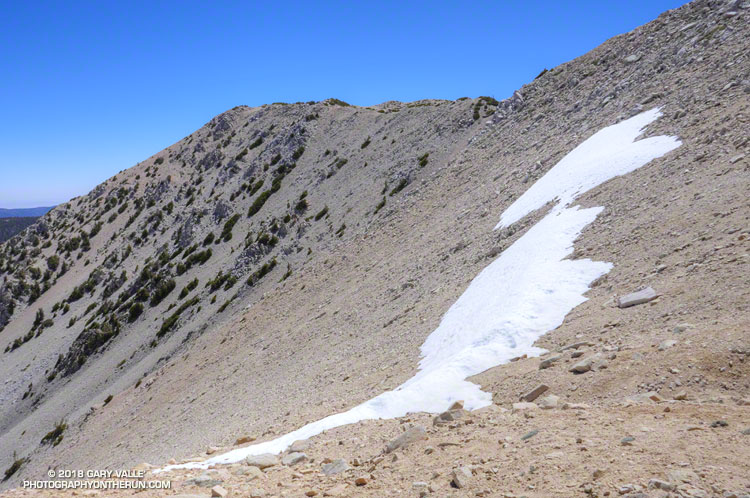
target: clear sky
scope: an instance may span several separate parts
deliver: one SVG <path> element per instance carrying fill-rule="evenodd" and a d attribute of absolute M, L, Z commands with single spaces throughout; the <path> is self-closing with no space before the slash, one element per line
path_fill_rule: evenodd
<path fill-rule="evenodd" d="M 442 2 L 438 1 L 257 2 L 131 1 L 37 1 L 3 2 L 0 33 L 0 207 L 11 208 L 56 204 L 85 193 L 102 181 L 186 136 L 217 114 L 239 104 L 254 106 L 278 101 L 291 102 L 339 98 L 359 106 L 391 100 L 411 101 L 426 98 L 452 99 L 485 95 L 503 99 L 540 72 L 585 53 L 612 36 L 628 31 L 685 2 L 679 0 L 547 1 Z"/>

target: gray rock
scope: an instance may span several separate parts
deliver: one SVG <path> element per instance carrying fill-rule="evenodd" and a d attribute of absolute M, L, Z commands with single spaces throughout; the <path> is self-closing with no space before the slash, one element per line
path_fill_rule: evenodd
<path fill-rule="evenodd" d="M 561 359 L 563 357 L 559 355 L 555 355 L 548 358 L 544 360 L 539 364 L 539 368 L 540 370 L 548 368 L 555 362 Z"/>
<path fill-rule="evenodd" d="M 252 480 L 258 478 L 262 478 L 264 475 L 262 471 L 258 467 L 254 466 L 245 466 L 235 469 L 232 473 L 237 476 L 244 476 L 248 480 Z"/>
<path fill-rule="evenodd" d="M 658 296 L 652 287 L 646 287 L 645 289 L 618 297 L 618 308 L 625 308 L 649 302 L 658 297 Z"/>
<path fill-rule="evenodd" d="M 550 388 L 544 384 L 540 384 L 532 390 L 527 393 L 519 398 L 523 401 L 532 402 L 536 399 L 542 394 L 546 392 Z"/>
<path fill-rule="evenodd" d="M 586 358 L 572 366 L 569 371 L 577 374 L 581 374 L 589 371 L 593 369 L 594 364 L 600 359 L 600 355 L 596 354 Z"/>
<path fill-rule="evenodd" d="M 190 485 L 195 485 L 200 487 L 211 488 L 224 482 L 221 480 L 214 479 L 209 475 L 205 473 L 188 480 L 184 483 Z"/>
<path fill-rule="evenodd" d="M 521 438 L 522 441 L 525 441 L 531 438 L 537 434 L 538 434 L 539 430 L 535 429 L 527 433 L 523 436 Z"/>
<path fill-rule="evenodd" d="M 689 329 L 692 325 L 688 323 L 677 324 L 673 329 L 673 333 L 678 334 L 682 333 Z"/>
<path fill-rule="evenodd" d="M 248 456 L 245 460 L 245 464 L 257 467 L 263 469 L 279 464 L 278 456 L 268 453 Z"/>
<path fill-rule="evenodd" d="M 566 351 L 570 349 L 577 349 L 581 347 L 592 346 L 591 342 L 585 341 L 581 341 L 583 342 L 578 342 L 567 345 L 560 349 L 561 352 Z"/>
<path fill-rule="evenodd" d="M 289 450 L 291 452 L 303 452 L 309 448 L 311 444 L 309 440 L 299 440 L 294 442 L 290 445 Z"/>
<path fill-rule="evenodd" d="M 399 436 L 386 445 L 386 454 L 396 450 L 407 446 L 415 442 L 426 438 L 426 431 L 424 427 L 420 426 L 415 426 L 410 428 Z"/>
<path fill-rule="evenodd" d="M 664 340 L 658 345 L 657 349 L 660 351 L 665 351 L 665 350 L 670 348 L 677 344 L 677 341 L 673 340 Z"/>
<path fill-rule="evenodd" d="M 741 430 L 741 434 L 746 435 L 750 435 L 750 428 L 748 428 L 742 431 Z"/>
<path fill-rule="evenodd" d="M 624 437 L 621 441 L 621 445 L 626 446 L 632 446 L 633 441 L 635 441 L 635 438 L 631 436 L 626 436 L 628 437 Z"/>
<path fill-rule="evenodd" d="M 322 465 L 322 472 L 327 476 L 338 474 L 347 471 L 349 467 L 345 460 L 341 459 L 337 459 L 329 463 Z"/>
<path fill-rule="evenodd" d="M 624 61 L 629 64 L 631 64 L 635 63 L 639 61 L 641 57 L 640 55 L 633 54 L 626 57 L 625 57 Z"/>
<path fill-rule="evenodd" d="M 444 425 L 457 420 L 463 417 L 467 413 L 463 408 L 463 401 L 457 401 L 451 405 L 447 411 L 443 412 L 434 418 L 433 425 L 437 426 Z"/>
<path fill-rule="evenodd" d="M 541 409 L 554 409 L 558 407 L 559 399 L 561 399 L 557 396 L 552 394 L 541 399 L 537 404 Z"/>
<path fill-rule="evenodd" d="M 518 412 L 530 410 L 534 410 L 538 409 L 538 405 L 532 402 L 518 402 L 512 404 L 512 413 L 516 413 Z"/>
<path fill-rule="evenodd" d="M 464 488 L 469 485 L 470 481 L 473 476 L 471 470 L 467 467 L 464 466 L 459 468 L 452 471 L 451 476 L 451 484 L 456 488 L 460 489 Z"/>
<path fill-rule="evenodd" d="M 676 488 L 674 485 L 668 482 L 662 480 L 656 479 L 651 479 L 648 485 L 649 489 L 660 489 L 666 491 L 672 491 Z"/>
<path fill-rule="evenodd" d="M 283 457 L 281 461 L 283 465 L 288 466 L 292 466 L 296 464 L 307 460 L 306 454 L 299 452 L 292 452 Z"/>

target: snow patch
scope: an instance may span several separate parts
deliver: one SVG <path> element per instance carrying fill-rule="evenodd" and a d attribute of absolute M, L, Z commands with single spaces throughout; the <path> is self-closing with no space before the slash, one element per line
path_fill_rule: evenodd
<path fill-rule="evenodd" d="M 532 345 L 541 335 L 561 325 L 568 312 L 587 299 L 583 296 L 591 282 L 611 269 L 612 263 L 564 259 L 572 252 L 574 241 L 603 208 L 580 209 L 569 205 L 581 194 L 612 178 L 634 170 L 678 147 L 681 142 L 675 137 L 659 136 L 635 141 L 645 127 L 661 115 L 657 108 L 597 132 L 567 155 L 504 212 L 496 228 L 508 226 L 550 201 L 559 199 L 552 210 L 480 273 L 446 313 L 436 330 L 432 332 L 421 347 L 422 358 L 416 375 L 394 390 L 386 392 L 347 411 L 329 416 L 273 440 L 230 451 L 202 462 L 168 466 L 160 471 L 182 468 L 201 468 L 237 462 L 250 455 L 283 452 L 295 441 L 306 439 L 336 427 L 365 420 L 401 417 L 411 412 L 441 412 L 458 400 L 463 400 L 467 409 L 476 409 L 491 404 L 491 395 L 465 379 L 524 354 L 537 355 L 544 351 Z"/>

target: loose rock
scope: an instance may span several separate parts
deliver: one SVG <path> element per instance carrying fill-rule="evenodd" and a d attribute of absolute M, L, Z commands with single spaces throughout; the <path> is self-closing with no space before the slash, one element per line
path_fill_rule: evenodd
<path fill-rule="evenodd" d="M 278 456 L 268 453 L 264 454 L 247 456 L 244 462 L 248 465 L 257 467 L 260 469 L 264 469 L 279 464 Z"/>
<path fill-rule="evenodd" d="M 219 498 L 223 498 L 227 497 L 229 493 L 226 489 L 219 485 L 215 486 L 211 489 L 211 496 L 214 497 Z"/>
<path fill-rule="evenodd" d="M 544 409 L 553 409 L 558 408 L 559 396 L 553 395 L 548 395 L 540 400 L 538 403 L 539 408 Z"/>
<path fill-rule="evenodd" d="M 451 485 L 456 488 L 460 489 L 464 488 L 469 485 L 470 481 L 472 477 L 472 473 L 470 469 L 464 466 L 454 470 L 451 474 Z"/>
<path fill-rule="evenodd" d="M 658 297 L 654 289 L 650 287 L 646 287 L 645 289 L 618 297 L 618 308 L 625 308 L 646 303 L 655 299 Z"/>
<path fill-rule="evenodd" d="M 415 442 L 426 438 L 426 431 L 424 427 L 420 426 L 415 426 L 410 428 L 402 434 L 387 444 L 386 449 L 386 453 L 390 453 L 397 449 L 405 447 Z"/>
<path fill-rule="evenodd" d="M 322 472 L 326 475 L 333 475 L 338 474 L 345 471 L 349 469 L 349 467 L 345 460 L 341 459 L 337 459 L 332 462 L 324 464 L 322 467 Z"/>
<path fill-rule="evenodd" d="M 540 384 L 532 390 L 521 397 L 521 401 L 532 402 L 538 398 L 542 394 L 550 388 L 544 384 Z"/>
<path fill-rule="evenodd" d="M 299 452 L 292 452 L 282 458 L 282 464 L 286 466 L 292 466 L 296 464 L 307 460 L 306 454 Z"/>

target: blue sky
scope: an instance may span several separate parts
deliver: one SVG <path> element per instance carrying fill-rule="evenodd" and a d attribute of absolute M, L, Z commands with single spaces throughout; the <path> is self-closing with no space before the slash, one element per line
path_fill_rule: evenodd
<path fill-rule="evenodd" d="M 613 36 L 630 30 L 685 2 L 665 0 L 582 1 L 572 2 L 549 1 L 441 2 L 437 1 L 317 2 L 175 2 L 41 1 L 3 3 L 0 28 L 0 207 L 9 208 L 56 204 L 85 193 L 105 179 L 172 144 L 223 111 L 240 104 L 253 106 L 280 101 L 290 102 L 339 98 L 360 106 L 388 101 L 487 95 L 502 99 L 542 71 L 583 54 Z"/>

